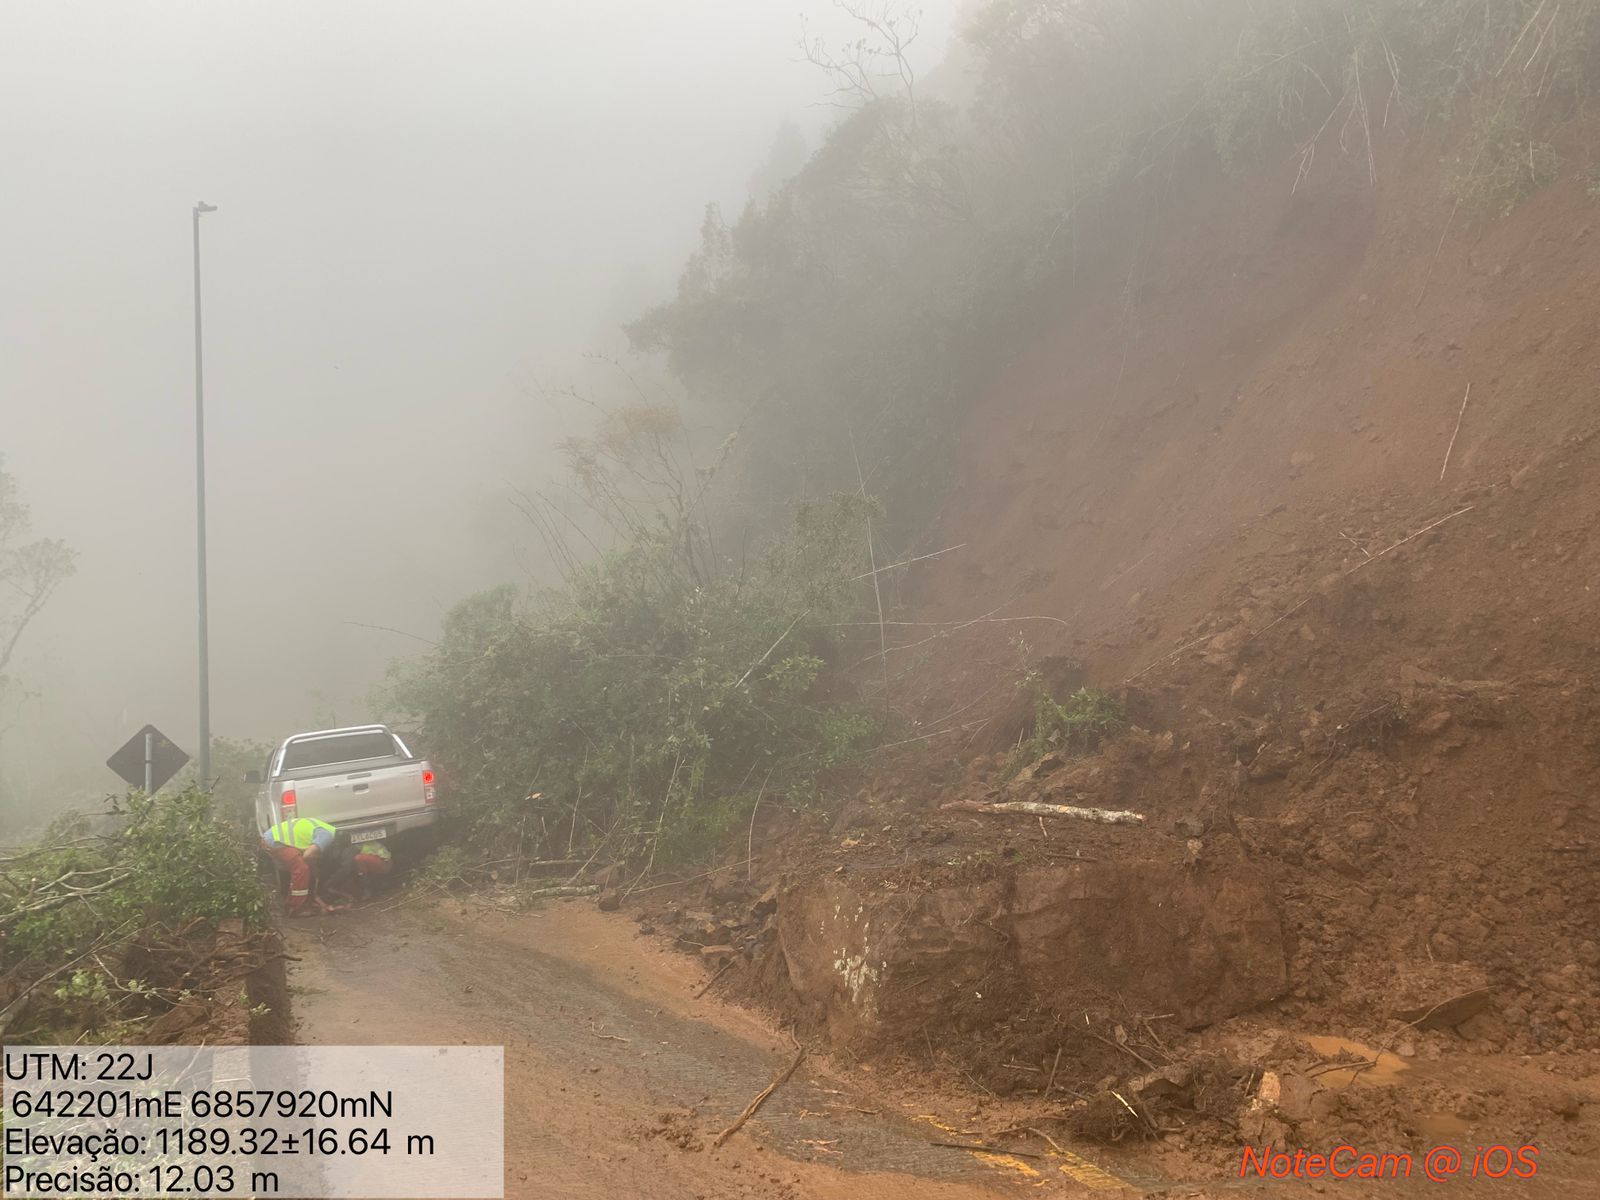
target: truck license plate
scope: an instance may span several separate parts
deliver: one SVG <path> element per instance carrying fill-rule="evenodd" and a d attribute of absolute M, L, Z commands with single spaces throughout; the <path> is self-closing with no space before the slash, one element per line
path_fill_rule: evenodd
<path fill-rule="evenodd" d="M 378 828 L 354 832 L 349 837 L 351 844 L 359 844 L 384 839 L 387 835 L 387 828 Z"/>

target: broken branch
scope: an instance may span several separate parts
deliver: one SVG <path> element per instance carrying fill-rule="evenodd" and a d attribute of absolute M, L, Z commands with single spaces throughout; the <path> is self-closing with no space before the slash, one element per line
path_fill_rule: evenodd
<path fill-rule="evenodd" d="M 935 1147 L 956 1149 L 976 1153 L 1031 1158 L 1041 1158 L 1045 1156 L 1034 1152 L 1012 1149 L 981 1144 L 973 1144 L 938 1141 L 928 1143 Z"/>
<path fill-rule="evenodd" d="M 987 803 L 958 801 L 944 804 L 940 807 L 945 810 L 956 810 L 990 814 L 1006 814 L 1019 813 L 1072 818 L 1117 825 L 1145 823 L 1145 815 L 1136 812 L 1117 810 L 1108 810 L 1030 801 L 1008 801 Z"/>
<path fill-rule="evenodd" d="M 740 1129 L 785 1082 L 795 1073 L 805 1056 L 805 1050 L 802 1045 L 790 1065 L 760 1093 L 756 1096 L 737 1118 L 715 1138 L 712 1144 L 713 1149 L 719 1148 Z"/>
<path fill-rule="evenodd" d="M 537 889 L 522 893 L 522 898 L 527 899 L 558 897 L 569 897 L 595 895 L 601 889 L 596 885 L 584 885 L 582 886 L 557 886 Z"/>
<path fill-rule="evenodd" d="M 697 1000 L 703 997 L 710 989 L 734 963 L 737 959 L 729 958 L 695 994 L 693 998 Z"/>

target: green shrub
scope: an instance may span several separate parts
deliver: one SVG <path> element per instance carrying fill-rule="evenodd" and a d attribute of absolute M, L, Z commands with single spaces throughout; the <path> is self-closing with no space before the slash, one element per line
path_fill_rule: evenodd
<path fill-rule="evenodd" d="M 1084 688 L 1077 691 L 1063 704 L 1046 695 L 1039 697 L 1035 712 L 1035 737 L 1052 747 L 1082 753 L 1095 749 L 1107 737 L 1121 730 L 1126 724 L 1125 713 L 1120 703 L 1102 690 Z"/>
<path fill-rule="evenodd" d="M 623 548 L 573 572 L 565 589 L 531 598 L 508 586 L 473 596 L 449 613 L 437 652 L 395 669 L 386 703 L 423 728 L 463 838 L 487 856 L 557 856 L 604 841 L 610 857 L 682 862 L 710 855 L 724 831 L 748 814 L 763 779 L 776 791 L 807 791 L 819 773 L 846 760 L 870 743 L 877 726 L 847 691 L 841 696 L 829 664 L 839 642 L 835 626 L 859 604 L 865 554 L 862 530 L 872 505 L 858 497 L 837 497 L 800 507 L 790 530 L 736 565 L 699 551 L 706 541 L 673 525 L 640 529 Z"/>
<path fill-rule="evenodd" d="M 1104 690 L 1083 687 L 1060 702 L 1048 693 L 1038 673 L 1029 671 L 1022 684 L 1034 693 L 1033 732 L 1014 757 L 1013 768 L 1017 769 L 1053 751 L 1071 754 L 1088 754 L 1099 748 L 1105 740 L 1122 731 L 1127 725 L 1126 712 L 1121 703 Z"/>
<path fill-rule="evenodd" d="M 5 924 L 7 956 L 50 958 L 67 957 L 114 929 L 157 923 L 177 927 L 197 919 L 213 922 L 240 917 L 252 928 L 263 924 L 266 914 L 265 899 L 249 846 L 228 826 L 213 815 L 211 797 L 193 789 L 157 798 L 134 793 L 114 805 L 115 832 L 94 836 L 84 818 L 71 818 L 53 826 L 37 850 L 26 853 L 26 878 L 14 871 L 0 887 L 0 923 Z"/>

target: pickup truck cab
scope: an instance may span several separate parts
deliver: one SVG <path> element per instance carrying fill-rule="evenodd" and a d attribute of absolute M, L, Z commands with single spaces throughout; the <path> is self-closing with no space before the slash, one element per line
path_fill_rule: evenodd
<path fill-rule="evenodd" d="M 262 773 L 251 772 L 247 780 L 261 784 L 256 801 L 256 823 L 262 832 L 288 817 L 313 817 L 332 824 L 353 843 L 372 841 L 434 826 L 438 819 L 436 778 L 431 764 L 413 754 L 402 739 L 384 725 L 372 725 L 294 734 L 279 745 L 270 756 Z"/>

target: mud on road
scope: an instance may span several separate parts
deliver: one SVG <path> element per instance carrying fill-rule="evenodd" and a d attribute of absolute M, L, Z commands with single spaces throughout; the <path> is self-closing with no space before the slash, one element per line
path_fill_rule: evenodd
<path fill-rule="evenodd" d="M 532 914 L 507 915 L 449 903 L 362 910 L 296 924 L 289 932 L 297 1040 L 306 1044 L 504 1044 L 507 1197 L 649 1197 L 653 1200 L 728 1200 L 736 1197 L 973 1200 L 1029 1194 L 1116 1196 L 1133 1192 L 1086 1164 L 1069 1159 L 984 1156 L 929 1145 L 963 1138 L 958 1115 L 874 1096 L 810 1057 L 737 1136 L 715 1151 L 710 1142 L 793 1058 L 790 1039 L 749 1013 L 695 993 L 706 980 L 698 965 L 637 936 L 633 925 L 579 905 L 557 905 Z"/>
<path fill-rule="evenodd" d="M 638 933 L 635 923 L 571 902 L 528 913 L 506 913 L 474 901 L 409 901 L 294 923 L 288 932 L 296 1040 L 304 1044 L 496 1044 L 505 1046 L 505 1196 L 512 1198 L 642 1197 L 651 1200 L 833 1200 L 984 1200 L 1020 1196 L 1140 1196 L 1195 1200 L 1240 1196 L 1517 1196 L 1533 1199 L 1600 1195 L 1584 1163 L 1550 1155 L 1536 1181 L 1458 1180 L 1445 1188 L 1419 1179 L 1366 1184 L 1224 1178 L 1215 1166 L 1135 1147 L 1068 1146 L 1038 1157 L 978 1154 L 934 1145 L 942 1141 L 971 1144 L 986 1135 L 968 1125 L 972 1097 L 918 1088 L 902 1074 L 890 1079 L 863 1062 L 840 1063 L 813 1054 L 748 1124 L 719 1150 L 710 1142 L 794 1057 L 791 1038 L 755 1014 L 699 992 L 709 975 L 700 963 Z"/>

